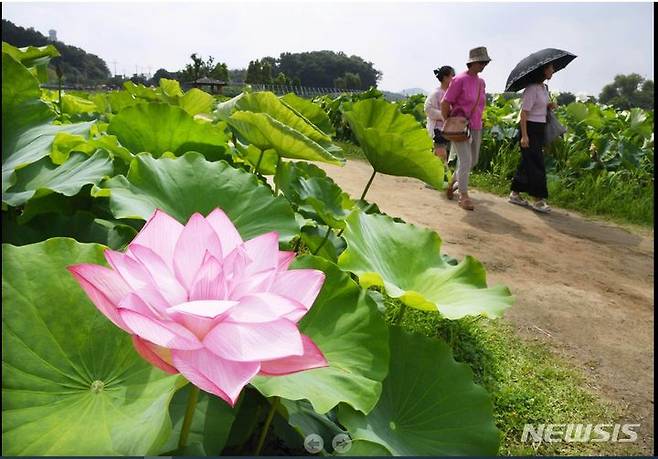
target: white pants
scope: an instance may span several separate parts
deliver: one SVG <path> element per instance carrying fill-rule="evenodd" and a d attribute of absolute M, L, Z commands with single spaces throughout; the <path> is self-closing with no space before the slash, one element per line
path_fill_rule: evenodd
<path fill-rule="evenodd" d="M 477 163 L 479 158 L 479 154 L 482 137 L 482 130 L 471 130 L 471 138 L 462 142 L 451 142 L 451 153 L 455 152 L 457 156 L 456 180 L 458 184 L 459 193 L 468 193 L 468 181 L 470 172 Z"/>

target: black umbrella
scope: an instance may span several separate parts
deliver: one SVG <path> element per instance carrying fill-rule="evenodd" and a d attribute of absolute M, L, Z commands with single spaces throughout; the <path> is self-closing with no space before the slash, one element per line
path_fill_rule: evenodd
<path fill-rule="evenodd" d="M 555 72 L 564 68 L 577 56 L 566 51 L 552 48 L 547 48 L 532 54 L 520 61 L 512 71 L 509 76 L 506 83 L 506 92 L 512 92 L 519 91 L 535 81 L 536 71 L 540 71 L 543 66 L 552 62 Z"/>

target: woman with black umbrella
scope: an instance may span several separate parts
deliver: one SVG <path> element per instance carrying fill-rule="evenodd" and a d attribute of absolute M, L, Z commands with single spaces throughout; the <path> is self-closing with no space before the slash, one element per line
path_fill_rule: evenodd
<path fill-rule="evenodd" d="M 548 195 L 543 151 L 547 111 L 556 109 L 556 104 L 550 101 L 548 90 L 544 82 L 552 77 L 554 70 L 553 65 L 549 63 L 536 70 L 531 84 L 526 87 L 522 97 L 520 121 L 520 133 L 521 161 L 512 182 L 509 202 L 524 206 L 529 206 L 528 202 L 520 196 L 519 192 L 525 192 L 536 199 L 531 208 L 543 213 L 548 213 L 552 210 L 546 202 Z"/>
<path fill-rule="evenodd" d="M 551 209 L 546 202 L 548 195 L 543 149 L 546 142 L 547 120 L 549 124 L 549 143 L 554 136 L 559 124 L 551 111 L 558 105 L 549 101 L 549 93 L 545 81 L 551 79 L 554 73 L 566 67 L 577 56 L 566 51 L 552 48 L 546 48 L 532 54 L 520 61 L 508 77 L 505 91 L 516 91 L 525 88 L 522 99 L 520 121 L 520 135 L 521 161 L 512 182 L 509 202 L 526 207 L 531 205 L 518 194 L 523 191 L 536 198 L 532 208 L 538 212 L 549 213 Z"/>

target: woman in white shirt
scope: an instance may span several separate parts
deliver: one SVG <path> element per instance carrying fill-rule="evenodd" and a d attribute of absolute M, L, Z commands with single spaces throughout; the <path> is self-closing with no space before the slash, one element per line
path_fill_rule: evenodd
<path fill-rule="evenodd" d="M 433 71 L 435 75 L 441 84 L 429 94 L 425 101 L 424 108 L 427 118 L 427 129 L 430 136 L 434 142 L 434 153 L 445 162 L 447 161 L 447 149 L 449 141 L 441 135 L 444 120 L 442 116 L 440 107 L 441 101 L 452 79 L 455 75 L 454 69 L 449 66 L 443 66 Z"/>
<path fill-rule="evenodd" d="M 544 213 L 549 213 L 551 209 L 546 202 L 548 194 L 543 150 L 547 111 L 555 109 L 557 104 L 549 102 L 549 93 L 544 81 L 550 79 L 555 71 L 551 63 L 535 71 L 537 75 L 535 81 L 525 88 L 522 98 L 520 121 L 520 135 L 521 161 L 512 181 L 509 202 L 517 205 L 526 206 L 531 205 L 520 196 L 519 192 L 526 192 L 535 199 L 532 209 Z"/>

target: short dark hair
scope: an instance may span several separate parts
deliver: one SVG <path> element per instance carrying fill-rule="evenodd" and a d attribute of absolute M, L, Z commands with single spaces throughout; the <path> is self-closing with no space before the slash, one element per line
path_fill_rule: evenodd
<path fill-rule="evenodd" d="M 530 80 L 534 83 L 537 84 L 541 84 L 546 80 L 545 73 L 545 69 L 553 63 L 548 63 L 531 72 L 530 76 Z"/>
<path fill-rule="evenodd" d="M 435 69 L 434 72 L 435 75 L 440 82 L 442 82 L 445 77 L 451 75 L 455 76 L 455 69 L 450 66 L 442 66 L 442 67 Z"/>

